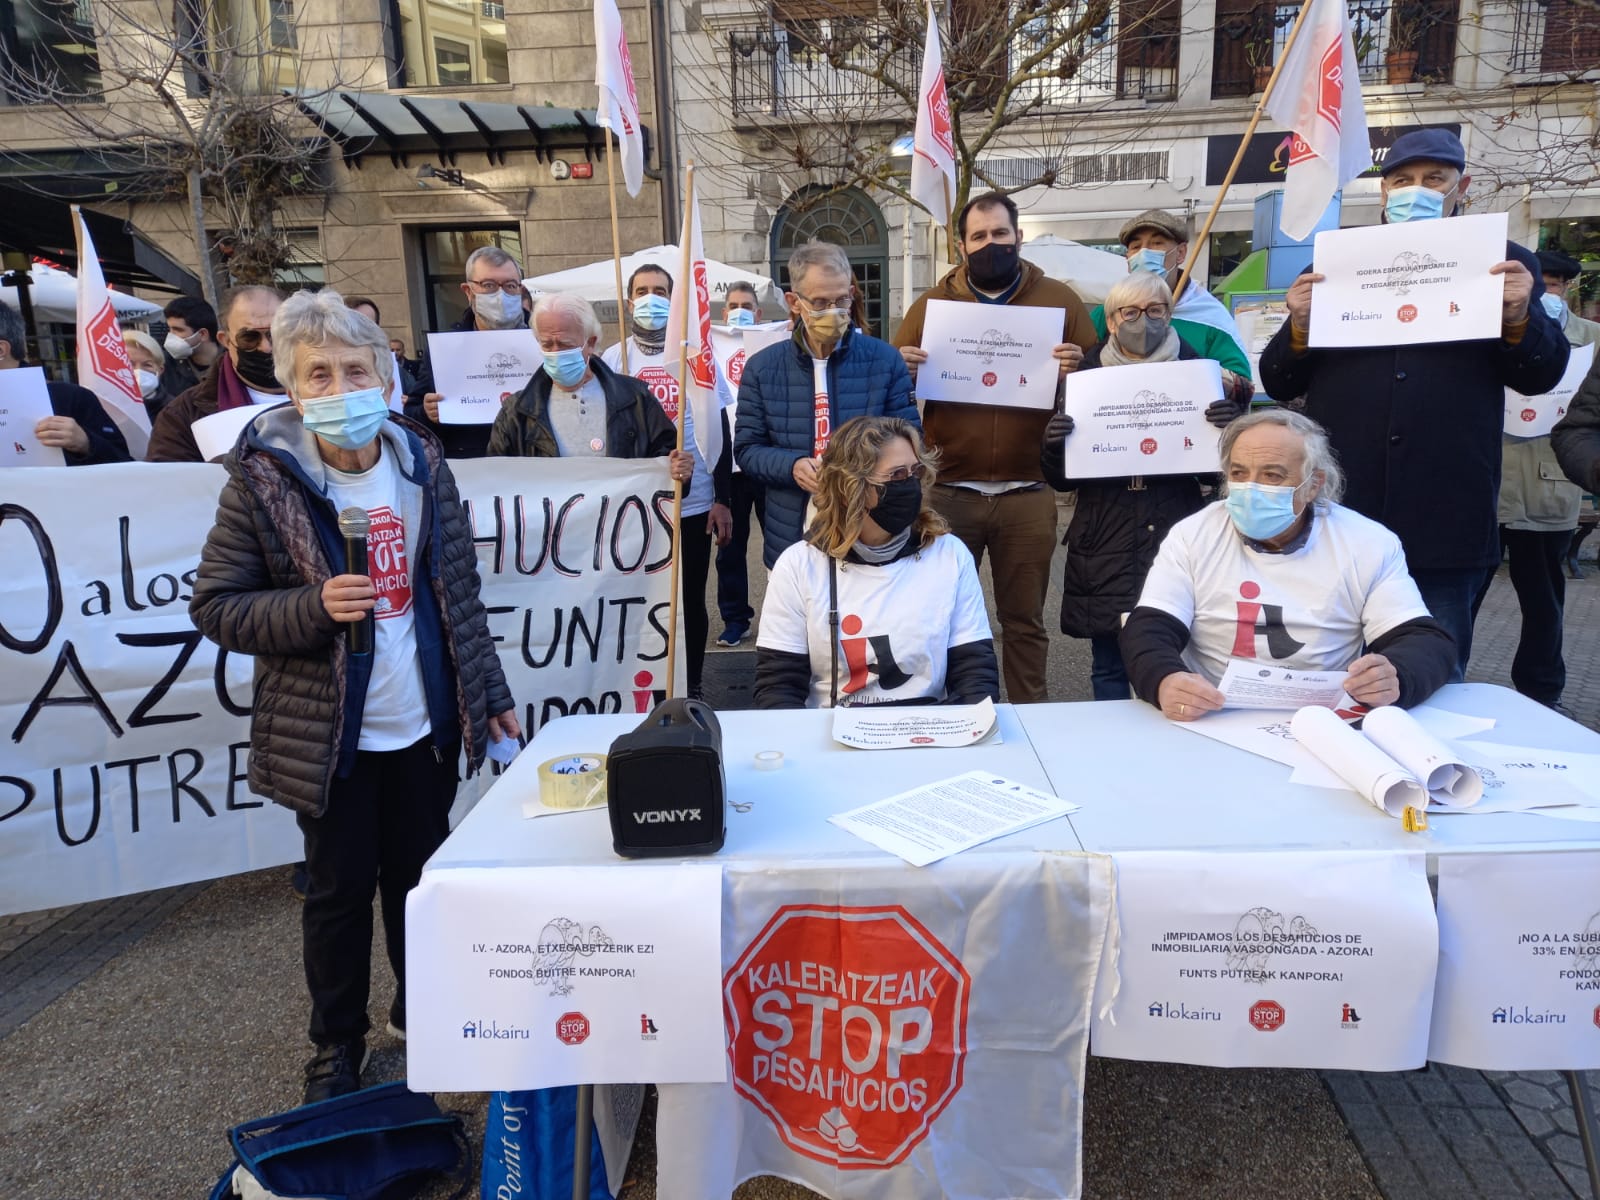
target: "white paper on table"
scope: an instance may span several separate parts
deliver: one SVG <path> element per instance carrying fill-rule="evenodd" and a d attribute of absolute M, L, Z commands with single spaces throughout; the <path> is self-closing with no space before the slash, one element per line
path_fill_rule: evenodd
<path fill-rule="evenodd" d="M 0 467 L 37 466 L 65 466 L 64 452 L 59 448 L 41 444 L 34 431 L 39 421 L 54 415 L 42 367 L 23 367 L 0 372 Z"/>
<path fill-rule="evenodd" d="M 1547 784 L 1564 783 L 1586 796 L 1593 803 L 1600 804 L 1600 754 L 1550 750 L 1485 742 L 1472 742 L 1457 749 L 1461 752 L 1490 759 L 1509 775 L 1535 779 Z"/>
<path fill-rule="evenodd" d="M 1216 472 L 1220 431 L 1205 420 L 1205 408 L 1224 396 L 1220 364 L 1207 358 L 1152 364 L 1135 364 L 1072 373 L 1065 383 L 1065 410 L 1074 420 L 1074 430 L 1065 440 L 1064 470 L 1068 479 Z"/>
<path fill-rule="evenodd" d="M 1329 709 L 1310 707 L 1297 712 L 1290 723 L 1295 738 L 1305 749 L 1339 774 L 1352 789 L 1392 817 L 1401 817 L 1408 807 L 1425 811 L 1428 801 L 1427 793 L 1409 771 L 1343 721 Z"/>
<path fill-rule="evenodd" d="M 485 424 L 494 422 L 504 402 L 518 394 L 542 365 L 542 356 L 532 329 L 521 328 L 509 330 L 467 331 L 428 334 L 429 356 L 435 391 L 440 394 L 439 417 L 440 424 Z"/>
<path fill-rule="evenodd" d="M 422 1091 L 510 1090 L 581 1083 L 684 1082 L 722 1083 L 726 1078 L 725 1033 L 721 997 L 722 869 L 712 863 L 662 863 L 628 868 L 547 866 L 533 872 L 470 867 L 426 871 L 407 901 L 408 993 L 408 1081 Z"/>
<path fill-rule="evenodd" d="M 1600 1068 L 1597 1004 L 1600 1000 L 1600 852 L 1588 849 L 1562 852 L 1440 854 L 1437 866 L 1438 887 L 1439 961 L 1428 1054 L 1433 1061 L 1486 1070 L 1579 1070 Z"/>
<path fill-rule="evenodd" d="M 1431 801 L 1448 808 L 1470 808 L 1483 798 L 1483 781 L 1475 769 L 1467 764 L 1454 749 L 1429 733 L 1405 711 L 1395 706 L 1383 706 L 1370 711 L 1362 722 L 1362 735 L 1410 772 L 1427 792 Z"/>
<path fill-rule="evenodd" d="M 1021 784 L 980 771 L 975 771 L 929 784 L 829 818 L 830 822 L 874 845 L 899 856 L 915 866 L 925 866 L 960 851 L 1076 811 L 1079 806 Z"/>
<path fill-rule="evenodd" d="M 936 706 L 843 705 L 833 709 L 832 738 L 841 744 L 865 750 L 897 748 L 970 746 L 991 738 L 998 743 L 997 717 L 992 700 L 987 697 L 974 705 Z"/>
<path fill-rule="evenodd" d="M 917 395 L 920 400 L 959 402 L 1038 409 L 1053 408 L 1060 372 L 1051 352 L 1063 340 L 1064 309 L 1009 305 L 978 305 L 955 301 L 929 300 L 926 308 L 921 347 L 929 356 L 917 369 Z"/>
<path fill-rule="evenodd" d="M 1206 1065 L 1399 1070 L 1422 1065 L 1432 1002 L 1437 934 L 1424 854 L 1284 850 L 1271 852 L 1117 852 L 1117 900 L 1120 923 L 1120 993 L 1109 996 L 1112 972 L 1102 972 L 1094 1010 L 1093 1051 L 1100 1056 Z"/>
<path fill-rule="evenodd" d="M 1231 659 L 1218 685 L 1225 697 L 1227 708 L 1260 709 L 1297 709 L 1309 706 L 1336 708 L 1347 699 L 1342 685 L 1349 672 L 1341 671 L 1321 672 L 1276 666 L 1259 660 Z"/>
<path fill-rule="evenodd" d="M 1508 387 L 1504 389 L 1505 397 L 1503 432 L 1513 437 L 1529 438 L 1546 436 L 1566 413 L 1574 395 L 1588 373 L 1594 361 L 1595 348 L 1593 344 L 1571 347 L 1568 365 L 1559 382 L 1551 391 L 1537 396 L 1525 396 Z"/>
<path fill-rule="evenodd" d="M 1502 212 L 1437 220 L 1323 231 L 1315 236 L 1313 267 L 1325 280 L 1312 285 L 1309 342 L 1310 347 L 1385 346 L 1496 338 L 1500 337 L 1504 276 L 1490 274 L 1490 268 L 1505 260 L 1509 217 Z"/>
<path fill-rule="evenodd" d="M 259 406 L 243 405 L 238 407 L 218 411 L 201 418 L 191 424 L 191 431 L 203 460 L 209 462 L 222 458 L 234 448 L 244 427 L 263 410 Z"/>

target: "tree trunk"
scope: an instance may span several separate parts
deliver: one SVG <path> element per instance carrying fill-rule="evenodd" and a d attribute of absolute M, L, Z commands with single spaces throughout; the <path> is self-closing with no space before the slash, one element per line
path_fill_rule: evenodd
<path fill-rule="evenodd" d="M 187 187 L 194 238 L 199 262 L 199 275 L 204 299 L 216 310 L 219 306 L 215 275 L 212 269 L 210 247 L 205 225 L 201 178 L 198 168 L 191 167 L 187 173 Z"/>

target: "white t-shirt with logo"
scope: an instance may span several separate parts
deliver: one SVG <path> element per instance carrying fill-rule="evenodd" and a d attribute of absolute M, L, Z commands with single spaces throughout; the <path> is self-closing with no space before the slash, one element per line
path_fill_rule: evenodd
<path fill-rule="evenodd" d="M 680 403 L 676 358 L 670 364 L 664 353 L 653 355 L 642 352 L 635 340 L 630 337 L 628 347 L 629 375 L 645 383 L 671 421 L 676 424 Z M 708 512 L 714 501 L 714 482 L 695 441 L 692 409 L 684 411 L 684 445 L 694 458 L 694 473 L 683 496 L 681 512 L 683 516 L 693 516 Z M 621 372 L 621 343 L 610 346 L 602 355 L 602 361 L 615 372 Z"/>
<path fill-rule="evenodd" d="M 813 357 L 814 381 L 813 442 L 812 457 L 821 458 L 831 439 L 831 405 L 828 387 L 828 359 Z"/>
<path fill-rule="evenodd" d="M 1327 671 L 1346 669 L 1368 645 L 1405 622 L 1430 615 L 1408 571 L 1398 538 L 1388 528 L 1338 504 L 1317 507 L 1306 544 L 1290 554 L 1254 551 L 1238 534 L 1224 503 L 1216 502 L 1176 524 L 1169 532 L 1146 579 L 1138 604 L 1168 613 L 1191 630 L 1191 638 L 1182 656 L 1190 669 L 1217 684 L 1231 658 L 1259 658 L 1284 666 Z"/>
<path fill-rule="evenodd" d="M 358 749 L 370 751 L 405 749 L 429 733 L 431 728 L 415 631 L 415 613 L 410 565 L 417 546 L 417 531 L 405 528 L 399 489 L 410 486 L 401 476 L 394 455 L 384 446 L 377 465 L 362 473 L 345 473 L 325 465 L 328 495 L 337 510 L 354 505 L 367 511 L 371 521 L 368 542 L 369 574 L 378 596 L 374 613 L 373 664 L 363 710 Z"/>
<path fill-rule="evenodd" d="M 839 693 L 842 703 L 867 704 L 945 696 L 948 649 L 992 637 L 978 575 L 969 551 L 959 539 L 946 533 L 920 552 L 877 567 L 841 561 L 838 567 L 839 640 Z M 812 680 L 807 707 L 827 707 L 830 696 L 831 674 L 828 558 L 803 540 L 787 547 L 771 570 L 761 614 L 757 647 L 810 656 Z"/>

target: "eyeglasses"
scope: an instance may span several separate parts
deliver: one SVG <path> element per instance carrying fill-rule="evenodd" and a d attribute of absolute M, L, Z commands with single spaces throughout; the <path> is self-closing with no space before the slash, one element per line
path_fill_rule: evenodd
<path fill-rule="evenodd" d="M 883 486 L 887 484 L 901 482 L 912 478 L 921 480 L 925 473 L 924 463 L 919 462 L 908 466 L 900 466 L 892 469 L 886 478 L 881 480 L 869 479 L 868 483 L 874 486 Z"/>
<path fill-rule="evenodd" d="M 798 293 L 794 293 L 796 297 L 805 307 L 813 312 L 819 312 L 831 309 L 850 309 L 852 302 L 853 294 L 847 294 L 841 297 L 832 297 L 813 300 L 805 297 Z"/>
<path fill-rule="evenodd" d="M 243 352 L 250 352 L 260 349 L 264 343 L 270 347 L 271 343 L 270 330 L 248 328 L 232 333 L 232 340 L 236 348 Z"/>
<path fill-rule="evenodd" d="M 514 294 L 520 294 L 523 286 L 520 280 L 497 282 L 493 280 L 468 280 L 468 284 L 477 294 L 486 295 L 499 291 L 509 295 Z"/>
<path fill-rule="evenodd" d="M 1131 322 L 1139 320 L 1145 316 L 1159 320 L 1166 319 L 1170 314 L 1170 307 L 1167 303 L 1156 302 L 1141 308 L 1133 306 L 1120 307 L 1116 310 L 1120 321 L 1125 322 Z"/>

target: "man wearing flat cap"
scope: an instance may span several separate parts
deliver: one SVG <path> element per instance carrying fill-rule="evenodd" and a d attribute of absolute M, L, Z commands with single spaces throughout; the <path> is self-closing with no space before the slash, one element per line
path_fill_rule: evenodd
<path fill-rule="evenodd" d="M 1474 602 L 1485 574 L 1500 557 L 1496 500 L 1500 477 L 1505 386 L 1528 395 L 1544 394 L 1558 384 L 1568 361 L 1568 344 L 1540 301 L 1544 290 L 1538 260 L 1524 248 L 1508 242 L 1505 260 L 1489 269 L 1505 278 L 1499 338 L 1401 346 L 1310 349 L 1308 336 L 1313 284 L 1324 278 L 1313 269 L 1301 275 L 1285 296 L 1290 317 L 1262 353 L 1259 370 L 1266 392 L 1281 403 L 1305 396 L 1305 412 L 1325 428 L 1347 476 L 1345 505 L 1389 527 L 1400 538 L 1409 570 L 1432 616 L 1454 636 L 1459 654 L 1455 679 L 1462 680 L 1471 649 Z M 1414 129 L 1396 139 L 1383 165 L 1381 183 L 1385 224 L 1444 218 L 1461 213 L 1470 183 L 1462 141 L 1446 129 Z"/>
<path fill-rule="evenodd" d="M 1214 359 L 1226 369 L 1247 378 L 1251 375 L 1251 367 L 1232 314 L 1192 276 L 1180 294 L 1176 286 L 1188 253 L 1188 232 L 1184 221 L 1173 213 L 1152 208 L 1126 221 L 1119 232 L 1130 273 L 1144 271 L 1160 275 L 1174 291 L 1175 299 L 1171 324 L 1181 339 L 1201 357 Z M 1103 304 L 1092 309 L 1090 316 L 1101 342 L 1109 335 Z"/>

